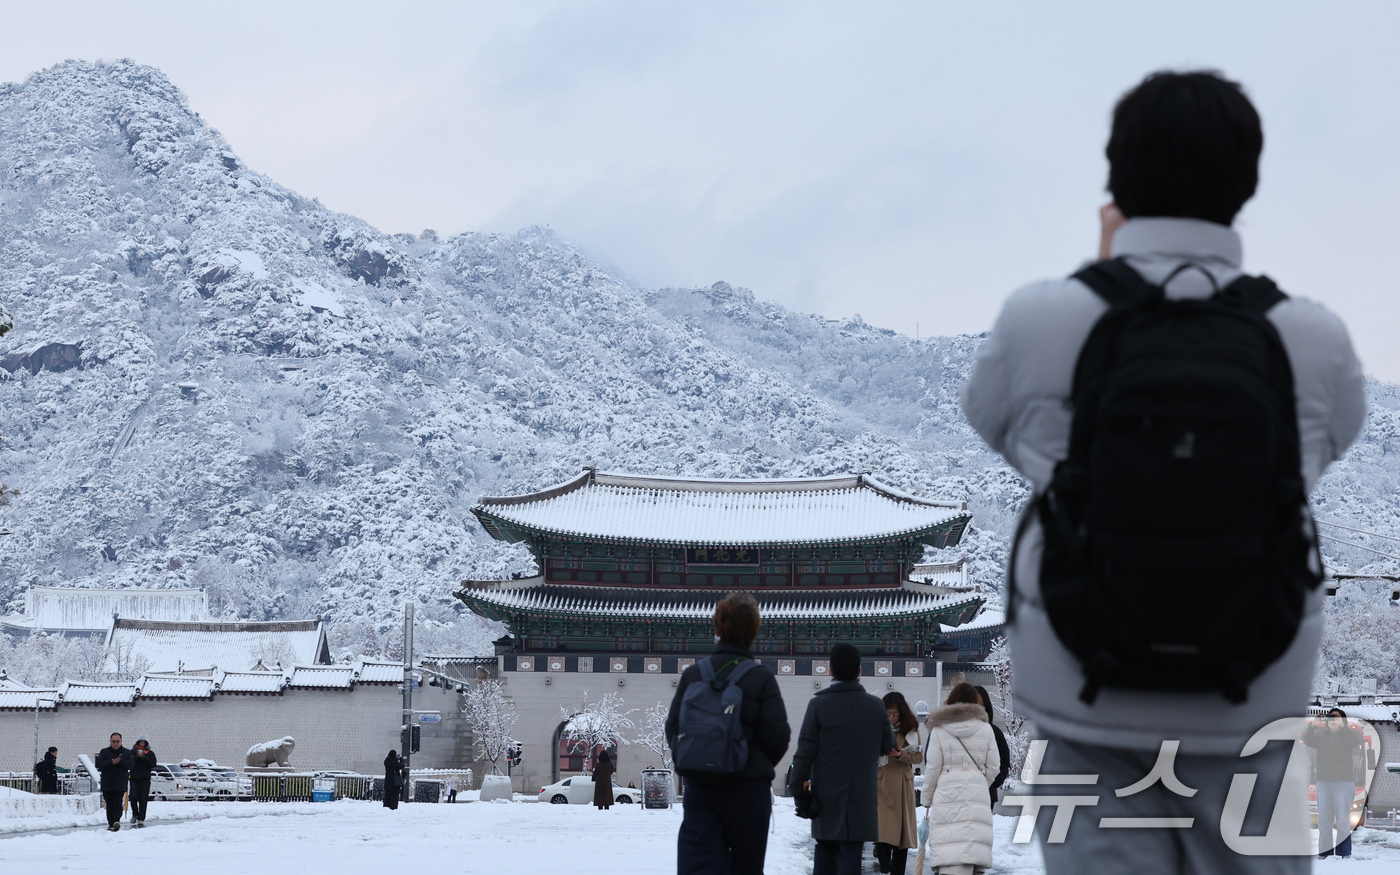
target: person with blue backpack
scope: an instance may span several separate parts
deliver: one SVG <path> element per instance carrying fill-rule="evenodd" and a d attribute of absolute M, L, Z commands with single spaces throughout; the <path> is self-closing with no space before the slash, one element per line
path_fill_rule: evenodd
<path fill-rule="evenodd" d="M 1242 759 L 1245 743 L 1266 724 L 1304 712 L 1322 636 L 1323 571 L 1307 497 L 1328 465 L 1340 457 L 1361 430 L 1366 410 L 1363 374 L 1341 320 L 1315 301 L 1286 295 L 1267 277 L 1243 273 L 1241 236 L 1230 226 L 1256 189 L 1263 136 L 1259 115 L 1240 86 L 1213 72 L 1152 73 L 1116 104 L 1106 151 L 1111 202 L 1101 210 L 1100 258 L 1067 278 L 1034 283 L 1012 294 L 980 350 L 961 402 L 972 428 L 1028 480 L 1033 491 L 1013 541 L 1006 595 L 1016 706 L 1047 742 L 1039 774 L 1087 776 L 1095 783 L 1044 788 L 1096 799 L 1094 807 L 1075 812 L 1061 840 L 1041 831 L 1047 873 L 1304 873 L 1311 861 L 1285 853 L 1245 855 L 1230 848 L 1221 814 L 1236 774 L 1256 774 L 1259 791 L 1236 835 L 1264 835 L 1290 752 L 1283 744 Z M 1166 761 L 1174 777 L 1136 786 Z"/>
<path fill-rule="evenodd" d="M 755 660 L 752 651 L 761 623 L 757 601 L 748 593 L 732 593 L 718 603 L 713 620 L 717 642 L 713 654 L 686 668 L 680 677 L 666 722 L 666 733 L 677 771 L 684 780 L 683 819 L 679 830 L 677 868 L 679 875 L 762 875 L 772 808 L 772 787 L 776 766 L 788 749 L 791 733 L 785 706 L 774 674 Z"/>

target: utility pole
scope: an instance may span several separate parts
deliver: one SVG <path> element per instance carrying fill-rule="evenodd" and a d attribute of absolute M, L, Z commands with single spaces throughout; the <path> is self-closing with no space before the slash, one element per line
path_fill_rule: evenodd
<path fill-rule="evenodd" d="M 401 802 L 411 802 L 410 783 L 407 775 L 411 765 L 412 729 L 414 717 L 413 706 L 413 652 L 414 604 L 410 602 L 405 605 L 403 644 L 404 671 L 402 727 L 401 732 L 403 769 L 405 773 L 401 789 Z"/>
<path fill-rule="evenodd" d="M 34 758 L 34 762 L 37 764 L 40 758 L 39 754 L 40 740 L 40 726 L 39 719 L 41 702 L 53 702 L 53 699 L 47 699 L 42 697 L 36 693 L 35 704 Z M 36 774 L 36 782 L 39 780 Z"/>

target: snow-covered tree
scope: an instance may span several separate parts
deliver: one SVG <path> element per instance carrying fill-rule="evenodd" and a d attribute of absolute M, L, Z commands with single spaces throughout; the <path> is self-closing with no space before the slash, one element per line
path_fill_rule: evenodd
<path fill-rule="evenodd" d="M 669 712 L 669 703 L 662 701 L 644 711 L 643 721 L 635 740 L 636 744 L 654 755 L 659 763 L 665 767 L 670 768 L 672 753 L 665 734 L 665 725 Z"/>
<path fill-rule="evenodd" d="M 132 680 L 141 676 L 151 668 L 151 662 L 149 658 L 135 650 L 136 644 L 135 639 L 127 639 L 124 643 L 117 640 L 100 652 L 99 658 L 107 676 L 119 680 Z"/>
<path fill-rule="evenodd" d="M 42 688 L 56 687 L 66 680 L 85 681 L 111 679 L 104 665 L 105 651 L 102 635 L 70 637 L 40 633 L 34 633 L 25 638 L 16 639 L 0 634 L 0 666 L 4 667 L 10 677 L 27 685 Z"/>
<path fill-rule="evenodd" d="M 1004 728 L 1010 754 L 1009 776 L 1013 779 L 1018 779 L 1031 741 L 1026 719 L 1015 713 L 1012 688 L 1013 673 L 1010 649 L 1005 636 L 1000 636 L 993 641 L 988 660 L 993 668 L 1000 701 Z"/>
<path fill-rule="evenodd" d="M 1326 600 L 1324 614 L 1325 628 L 1316 681 L 1317 691 L 1343 695 L 1382 691 L 1400 691 L 1400 611 L 1389 608 L 1389 583 L 1385 581 L 1346 580 L 1341 582 L 1336 595 Z M 1368 569 L 1367 573 L 1395 573 L 1394 567 L 1381 567 L 1379 571 Z"/>
<path fill-rule="evenodd" d="M 590 702 L 585 690 L 583 706 L 575 711 L 561 706 L 561 714 L 566 722 L 562 736 L 569 741 L 571 750 L 584 755 L 585 772 L 591 772 L 592 757 L 596 751 L 630 743 L 625 734 L 627 730 L 634 728 L 633 722 L 627 715 L 633 712 L 623 709 L 624 701 L 615 691 L 604 694 L 597 700 Z"/>
<path fill-rule="evenodd" d="M 514 704 L 506 698 L 503 683 L 493 679 L 469 682 L 467 686 L 462 707 L 462 713 L 473 735 L 476 760 L 485 759 L 490 761 L 493 774 L 500 774 L 497 761 L 515 741 L 511 734 L 518 718 Z"/>

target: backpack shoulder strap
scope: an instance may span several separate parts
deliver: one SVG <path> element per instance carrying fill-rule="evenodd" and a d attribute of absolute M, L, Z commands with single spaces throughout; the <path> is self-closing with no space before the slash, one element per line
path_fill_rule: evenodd
<path fill-rule="evenodd" d="M 743 660 L 737 664 L 735 668 L 728 674 L 728 682 L 731 684 L 737 684 L 740 679 L 759 664 L 753 660 Z"/>
<path fill-rule="evenodd" d="M 1221 299 L 1242 306 L 1246 309 L 1261 315 L 1289 297 L 1281 291 L 1273 280 L 1263 275 L 1257 276 L 1241 275 L 1216 294 Z"/>
<path fill-rule="evenodd" d="M 698 660 L 696 664 L 700 672 L 703 681 L 708 682 L 715 680 L 715 666 L 712 658 L 706 658 L 708 659 Z"/>
<path fill-rule="evenodd" d="M 1161 289 L 1151 285 L 1121 257 L 1115 259 L 1103 260 L 1090 264 L 1073 274 L 1072 278 L 1084 283 L 1112 308 L 1128 306 L 1162 295 Z"/>

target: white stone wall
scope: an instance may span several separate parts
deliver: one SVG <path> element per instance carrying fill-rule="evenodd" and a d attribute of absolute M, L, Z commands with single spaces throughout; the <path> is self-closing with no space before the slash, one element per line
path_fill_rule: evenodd
<path fill-rule="evenodd" d="M 40 712 L 40 752 L 52 744 L 59 747 L 59 763 L 66 767 L 84 753 L 90 755 L 105 747 L 111 731 L 121 732 L 128 748 L 144 733 L 163 763 L 201 757 L 242 769 L 248 749 L 255 744 L 291 735 L 298 742 L 289 762 L 298 769 L 346 769 L 373 775 L 381 773 L 383 760 L 389 749 L 398 749 L 402 699 L 396 686 L 363 684 L 348 690 L 287 690 L 281 695 L 215 694 L 210 700 L 148 700 L 129 705 L 59 705 L 54 711 Z M 28 771 L 33 766 L 34 720 L 33 711 L 0 711 L 0 770 Z"/>
<path fill-rule="evenodd" d="M 560 706 L 581 706 L 586 691 L 592 701 L 610 690 L 623 695 L 627 708 L 638 710 L 630 716 L 640 728 L 643 718 L 641 712 L 661 701 L 671 703 L 680 674 L 638 673 L 616 673 L 531 672 L 503 671 L 507 696 L 514 702 L 520 719 L 513 734 L 523 745 L 523 762 L 513 775 L 516 791 L 534 793 L 553 780 L 554 733 L 562 721 Z M 809 699 L 817 690 L 831 683 L 827 678 L 810 676 L 778 676 L 777 680 L 787 709 L 792 736 L 787 754 L 777 766 L 774 790 L 780 793 Z M 922 699 L 937 708 L 947 691 L 940 692 L 937 678 L 930 673 L 928 677 L 861 678 L 867 690 L 879 697 L 893 690 L 903 693 L 911 705 Z M 637 745 L 620 747 L 616 780 L 625 787 L 630 780 L 641 786 L 641 769 L 657 764 L 653 755 Z"/>

